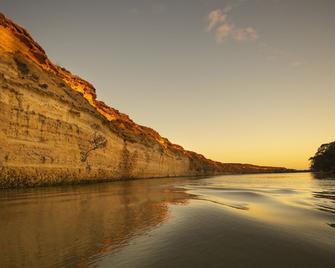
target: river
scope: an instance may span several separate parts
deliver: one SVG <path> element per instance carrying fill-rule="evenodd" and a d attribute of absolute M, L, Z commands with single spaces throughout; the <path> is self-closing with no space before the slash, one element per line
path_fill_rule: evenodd
<path fill-rule="evenodd" d="M 15 190 L 0 190 L 0 267 L 176 267 L 335 267 L 335 179 L 315 179 L 311 173 L 293 173 L 289 174 L 227 175 L 197 179 L 193 178 L 174 178 L 148 179 L 86 185 L 36 188 Z"/>

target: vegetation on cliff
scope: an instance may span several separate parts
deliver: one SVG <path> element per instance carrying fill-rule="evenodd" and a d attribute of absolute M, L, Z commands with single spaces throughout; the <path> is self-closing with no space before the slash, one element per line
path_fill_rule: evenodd
<path fill-rule="evenodd" d="M 328 172 L 335 173 L 335 140 L 334 142 L 323 144 L 320 146 L 318 150 L 314 156 L 310 158 L 311 164 L 311 170 L 317 172 Z"/>

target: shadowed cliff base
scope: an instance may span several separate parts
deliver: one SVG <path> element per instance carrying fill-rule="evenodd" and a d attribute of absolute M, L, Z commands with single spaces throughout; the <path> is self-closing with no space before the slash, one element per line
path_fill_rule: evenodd
<path fill-rule="evenodd" d="M 153 129 L 136 124 L 126 115 L 96 99 L 95 88 L 88 82 L 51 62 L 44 51 L 26 30 L 0 14 L 0 118 L 1 122 L 0 135 L 0 188 L 20 187 L 69 183 L 154 177 L 199 176 L 229 173 L 253 173 L 286 172 L 291 170 L 275 167 L 266 167 L 244 164 L 226 164 L 207 159 L 202 155 L 189 151 L 161 136 Z"/>

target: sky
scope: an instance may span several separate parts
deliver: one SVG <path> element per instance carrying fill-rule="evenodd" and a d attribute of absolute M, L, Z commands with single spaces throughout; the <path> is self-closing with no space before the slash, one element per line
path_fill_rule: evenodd
<path fill-rule="evenodd" d="M 50 0 L 1 0 L 0 9 L 7 16 L 26 28 L 45 50 L 52 61 L 91 82 L 97 89 L 98 98 L 129 116 L 137 123 L 154 128 L 171 141 L 218 161 L 248 163 L 304 169 L 309 166 L 308 158 L 313 155 L 321 144 L 335 140 L 335 1 L 331 0 L 125 0 L 116 1 L 98 0 L 92 1 Z"/>

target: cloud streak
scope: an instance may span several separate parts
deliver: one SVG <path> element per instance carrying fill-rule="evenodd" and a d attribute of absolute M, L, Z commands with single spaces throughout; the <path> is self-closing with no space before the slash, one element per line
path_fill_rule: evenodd
<path fill-rule="evenodd" d="M 290 53 L 282 49 L 277 48 L 263 41 L 259 40 L 259 35 L 257 31 L 254 27 L 249 26 L 245 27 L 240 27 L 235 24 L 230 18 L 230 14 L 232 10 L 232 6 L 228 6 L 223 9 L 215 9 L 208 13 L 207 20 L 207 32 L 212 33 L 217 43 L 221 44 L 230 39 L 237 42 L 256 41 L 259 48 L 262 53 L 264 53 L 267 60 L 273 62 L 281 62 L 287 65 L 292 68 L 299 68 L 307 64 L 308 64 L 305 60 L 297 59 Z"/>
<path fill-rule="evenodd" d="M 233 30 L 233 25 L 227 24 L 229 23 L 225 23 L 216 28 L 215 32 L 216 40 L 218 43 L 222 43 L 228 36 L 232 34 Z"/>
<path fill-rule="evenodd" d="M 235 24 L 228 20 L 228 16 L 232 8 L 229 6 L 223 9 L 217 9 L 213 10 L 208 14 L 207 23 L 207 31 L 215 33 L 215 38 L 217 43 L 223 43 L 226 39 L 230 38 L 236 41 L 251 41 L 255 40 L 259 38 L 259 36 L 256 29 L 250 26 L 246 27 L 239 27 L 235 25 Z"/>
<path fill-rule="evenodd" d="M 210 31 L 214 28 L 219 24 L 225 21 L 226 17 L 226 13 L 225 15 L 222 10 L 218 9 L 210 12 L 208 16 L 208 25 L 207 30 Z"/>

